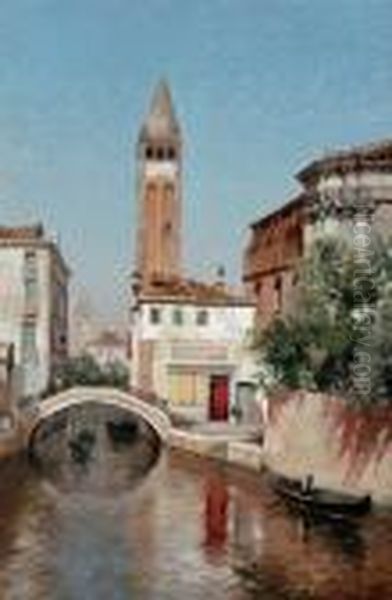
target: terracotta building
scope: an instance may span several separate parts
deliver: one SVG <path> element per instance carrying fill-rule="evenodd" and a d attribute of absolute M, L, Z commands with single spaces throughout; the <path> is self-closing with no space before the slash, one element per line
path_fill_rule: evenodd
<path fill-rule="evenodd" d="M 296 177 L 302 187 L 300 193 L 286 204 L 250 225 L 250 239 L 244 255 L 243 279 L 248 291 L 254 298 L 257 304 L 257 320 L 263 326 L 267 325 L 276 313 L 288 311 L 295 296 L 297 279 L 296 268 L 300 259 L 306 251 L 315 235 L 340 228 L 351 233 L 354 215 L 360 212 L 381 235 L 387 236 L 392 234 L 392 139 L 333 153 L 313 161 L 299 172 Z"/>
<path fill-rule="evenodd" d="M 133 385 L 167 399 L 172 410 L 197 418 L 228 419 L 231 406 L 246 395 L 243 367 L 246 336 L 254 319 L 254 304 L 240 294 L 231 292 L 224 283 L 222 270 L 214 283 L 198 282 L 184 275 L 182 264 L 182 140 L 169 89 L 165 82 L 161 82 L 155 92 L 149 113 L 141 129 L 137 146 L 137 198 L 139 213 L 135 271 L 133 284 L 131 381 Z"/>

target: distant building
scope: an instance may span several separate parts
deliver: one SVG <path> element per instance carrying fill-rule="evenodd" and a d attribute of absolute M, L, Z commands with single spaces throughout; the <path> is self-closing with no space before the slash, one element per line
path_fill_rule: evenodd
<path fill-rule="evenodd" d="M 132 384 L 168 400 L 172 410 L 202 419 L 227 420 L 241 393 L 240 385 L 250 383 L 243 377 L 247 337 L 253 322 L 254 310 L 253 302 L 227 290 L 222 278 L 215 284 L 197 282 L 183 276 L 182 255 L 182 143 L 180 126 L 176 117 L 169 88 L 165 82 L 161 82 L 156 89 L 148 116 L 141 129 L 137 146 L 137 196 L 139 217 L 134 285 L 134 304 L 132 310 Z"/>
<path fill-rule="evenodd" d="M 69 353 L 71 357 L 76 357 L 85 353 L 89 344 L 100 335 L 102 328 L 101 320 L 97 314 L 93 302 L 86 290 L 82 290 L 76 296 L 76 298 L 73 302 L 71 301 L 69 321 Z"/>
<path fill-rule="evenodd" d="M 115 363 L 120 364 L 128 369 L 130 357 L 129 352 L 129 341 L 114 329 L 103 329 L 98 335 L 90 340 L 85 346 L 85 353 L 89 355 L 103 368 L 104 368 Z"/>
<path fill-rule="evenodd" d="M 296 267 L 314 237 L 337 228 L 352 234 L 353 217 L 361 211 L 374 230 L 385 236 L 392 234 L 392 139 L 330 154 L 312 162 L 296 175 L 303 187 L 302 191 L 288 203 L 252 224 L 250 240 L 245 252 L 244 261 L 243 281 L 257 303 L 257 320 L 263 326 L 267 325 L 276 314 L 287 312 L 295 296 L 297 280 Z"/>
<path fill-rule="evenodd" d="M 22 394 L 26 396 L 39 394 L 45 391 L 51 382 L 56 368 L 66 359 L 68 350 L 68 289 L 69 271 L 57 245 L 46 237 L 42 225 L 21 227 L 0 227 L 0 343 L 13 344 L 15 365 L 20 377 Z"/>

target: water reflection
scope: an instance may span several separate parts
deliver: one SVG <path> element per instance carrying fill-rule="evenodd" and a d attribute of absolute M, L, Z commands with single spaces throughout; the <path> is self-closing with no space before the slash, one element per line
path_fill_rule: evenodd
<path fill-rule="evenodd" d="M 207 475 L 204 486 L 205 500 L 204 527 L 205 525 L 205 539 L 204 544 L 207 552 L 214 556 L 218 557 L 225 551 L 228 537 L 228 520 L 229 494 L 226 483 L 216 474 L 212 473 Z"/>
<path fill-rule="evenodd" d="M 392 577 L 390 554 L 392 547 L 391 515 L 370 515 L 360 526 L 344 530 L 332 528 L 330 524 L 303 522 L 278 501 L 261 479 L 174 452 L 162 453 L 152 469 L 146 471 L 135 488 L 132 483 L 131 449 L 108 447 L 96 448 L 96 456 L 87 469 L 69 474 L 65 465 L 57 476 L 37 473 L 25 463 L 0 467 L 0 600 L 69 600 L 182 599 L 197 600 L 208 595 L 209 600 L 282 599 L 386 599 L 391 597 Z"/>
<path fill-rule="evenodd" d="M 141 419 L 129 416 L 121 410 L 94 405 L 83 406 L 61 413 L 40 428 L 34 437 L 34 464 L 39 470 L 41 476 L 63 491 L 80 491 L 91 492 L 95 489 L 101 494 L 124 490 L 129 491 L 138 485 L 157 461 L 160 449 L 159 439 L 152 429 Z"/>

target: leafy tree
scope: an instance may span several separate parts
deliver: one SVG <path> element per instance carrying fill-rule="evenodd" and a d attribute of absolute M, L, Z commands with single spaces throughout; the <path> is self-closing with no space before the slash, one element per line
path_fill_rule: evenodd
<path fill-rule="evenodd" d="M 71 358 L 57 370 L 54 378 L 57 388 L 65 389 L 76 386 L 103 386 L 116 387 L 122 389 L 126 389 L 128 384 L 128 372 L 125 366 L 121 363 L 117 361 L 110 363 L 103 368 L 95 361 L 93 357 L 87 354 Z"/>
<path fill-rule="evenodd" d="M 289 314 L 277 318 L 264 330 L 256 334 L 255 345 L 259 350 L 264 373 L 272 374 L 272 386 L 336 393 L 351 401 L 362 405 L 378 403 L 392 403 L 392 259 L 389 245 L 377 238 L 373 239 L 370 256 L 371 269 L 365 273 L 363 256 L 354 245 L 345 238 L 325 237 L 315 241 L 307 257 L 299 268 L 299 285 L 293 307 Z M 368 383 L 362 372 L 368 375 Z M 267 383 L 263 374 L 262 383 Z"/>

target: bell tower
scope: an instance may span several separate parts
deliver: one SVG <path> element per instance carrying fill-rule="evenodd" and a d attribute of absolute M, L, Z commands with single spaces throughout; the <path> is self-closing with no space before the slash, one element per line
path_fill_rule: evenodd
<path fill-rule="evenodd" d="M 138 220 L 136 268 L 141 279 L 142 290 L 155 283 L 160 283 L 181 275 L 181 249 L 182 159 L 182 145 L 180 128 L 175 114 L 169 86 L 163 79 L 156 87 L 148 114 L 140 130 L 137 146 L 137 186 Z"/>

